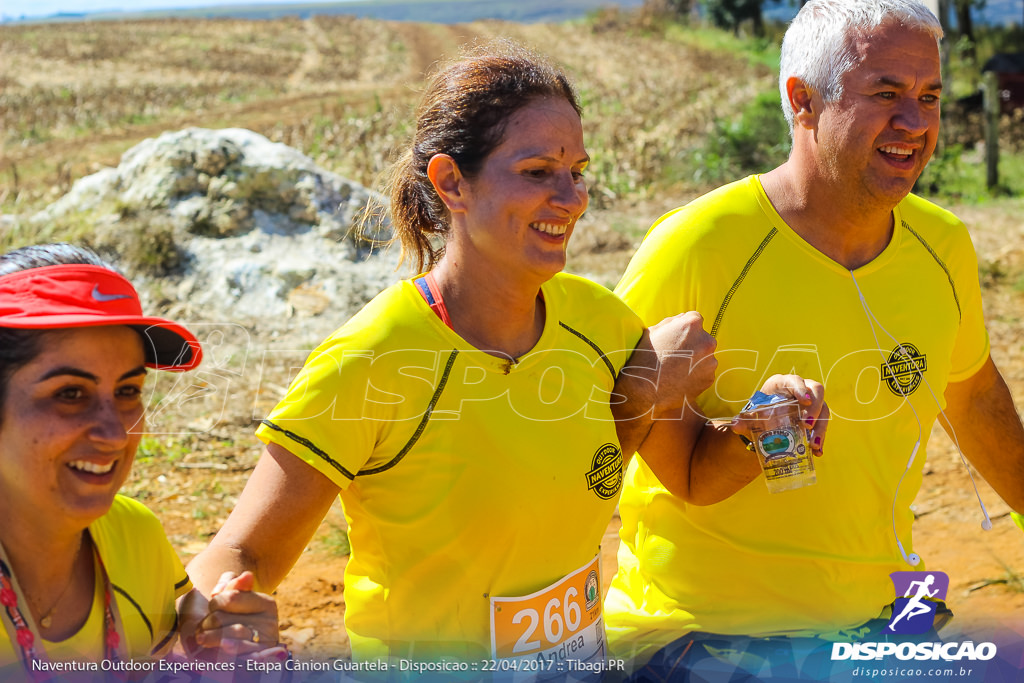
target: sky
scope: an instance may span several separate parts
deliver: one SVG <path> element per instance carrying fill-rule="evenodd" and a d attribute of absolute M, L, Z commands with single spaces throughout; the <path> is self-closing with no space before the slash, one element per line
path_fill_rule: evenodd
<path fill-rule="evenodd" d="M 261 0 L 0 0 L 0 14 L 11 17 L 32 16 L 47 16 L 62 12 L 77 13 L 104 11 L 138 11 L 156 9 L 178 9 L 222 5 L 257 4 Z M 268 0 L 266 4 L 289 4 L 290 0 Z M 314 2 L 317 0 L 301 0 L 304 2 Z M 330 0 L 336 2 L 345 0 Z"/>
<path fill-rule="evenodd" d="M 75 13 L 83 13 L 103 11 L 137 11 L 159 9 L 179 9 L 225 5 L 248 5 L 261 3 L 272 4 L 293 4 L 301 2 L 343 2 L 348 0 L 0 0 L 0 15 L 14 18 L 47 16 L 62 12 Z M 1001 14 L 1008 14 L 1019 24 L 1021 0 L 988 0 L 989 10 L 978 14 L 982 16 L 995 13 L 992 8 L 999 6 L 1002 10 Z"/>

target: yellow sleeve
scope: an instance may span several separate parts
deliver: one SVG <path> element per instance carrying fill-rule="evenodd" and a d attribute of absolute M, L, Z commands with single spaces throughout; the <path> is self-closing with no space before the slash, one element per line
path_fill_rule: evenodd
<path fill-rule="evenodd" d="M 346 348 L 345 340 L 332 337 L 313 352 L 290 386 L 285 396 L 257 428 L 256 436 L 266 443 L 276 443 L 322 473 L 342 489 L 347 488 L 359 470 L 367 461 L 375 443 L 375 423 L 366 413 L 370 408 L 370 368 L 374 360 L 372 351 Z"/>
<path fill-rule="evenodd" d="M 961 312 L 961 322 L 954 346 L 949 382 L 956 382 L 966 380 L 979 370 L 988 358 L 990 350 L 989 340 L 983 317 L 982 303 L 975 250 L 964 227 L 963 243 L 957 250 L 957 255 L 961 256 L 959 272 L 954 274 L 959 292 Z"/>
<path fill-rule="evenodd" d="M 418 399 L 427 388 L 428 395 L 441 372 L 447 355 L 431 348 L 427 327 L 419 317 L 424 314 L 410 302 L 418 302 L 414 284 L 404 282 L 381 293 L 313 352 L 293 381 L 283 399 L 262 422 L 255 433 L 261 440 L 281 446 L 326 476 L 341 489 L 346 489 L 362 469 L 382 464 L 395 455 L 382 445 L 388 436 L 405 430 L 411 433 L 424 414 L 426 403 Z"/>
<path fill-rule="evenodd" d="M 692 304 L 683 298 L 690 288 L 686 286 L 686 267 L 685 254 L 689 253 L 683 244 L 686 236 L 684 231 L 678 229 L 682 216 L 683 209 L 678 209 L 661 217 L 654 224 L 628 265 L 614 292 L 640 317 L 646 326 L 654 325 L 665 318 L 692 309 Z"/>

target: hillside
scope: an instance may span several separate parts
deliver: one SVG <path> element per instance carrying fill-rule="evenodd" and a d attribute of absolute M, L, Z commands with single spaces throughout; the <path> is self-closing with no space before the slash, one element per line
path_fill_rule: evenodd
<path fill-rule="evenodd" d="M 287 17 L 267 21 L 174 19 L 0 26 L 0 247 L 70 235 L 88 241 L 92 226 L 70 223 L 29 230 L 23 219 L 55 201 L 81 177 L 117 163 L 124 152 L 145 138 L 190 126 L 247 128 L 303 151 L 324 168 L 373 188 L 405 139 L 424 72 L 465 43 L 506 36 L 538 48 L 566 67 L 577 83 L 585 109 L 584 128 L 593 163 L 586 173 L 592 201 L 570 248 L 570 269 L 613 286 L 643 233 L 660 214 L 741 173 L 724 151 L 772 137 L 765 132 L 782 120 L 773 99 L 777 51 L 712 31 L 686 31 L 609 10 L 590 20 L 564 24 L 485 21 L 422 24 L 343 16 Z M 157 511 L 183 558 L 198 552 L 223 522 L 260 452 L 252 435 L 253 420 L 276 401 L 314 339 L 302 337 L 303 328 L 339 324 L 328 314 L 295 322 L 295 339 L 261 338 L 254 329 L 237 328 L 238 338 L 210 352 L 211 371 L 195 378 L 209 393 L 178 405 L 161 404 L 160 429 L 146 439 L 127 491 Z M 917 552 L 951 575 L 951 604 L 963 625 L 980 627 L 1024 609 L 1024 541 L 989 487 L 981 487 L 996 528 L 982 535 L 969 480 L 947 439 L 935 437 L 918 504 Z M 1024 409 L 1024 201 L 1020 197 L 969 205 L 941 202 L 963 216 L 972 229 L 980 259 L 993 354 Z M 340 625 L 342 566 L 347 549 L 342 514 L 335 508 L 280 593 L 287 641 L 299 651 L 343 654 L 347 645 Z M 781 152 L 752 143 L 750 158 L 761 169 Z M 614 522 L 606 543 L 605 577 L 614 569 Z M 168 387 L 154 388 L 155 401 Z"/>

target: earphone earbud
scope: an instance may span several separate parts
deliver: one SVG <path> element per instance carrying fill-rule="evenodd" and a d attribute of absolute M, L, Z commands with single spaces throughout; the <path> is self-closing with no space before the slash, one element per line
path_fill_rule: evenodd
<path fill-rule="evenodd" d="M 915 567 L 920 564 L 921 560 L 920 556 L 915 553 L 911 553 L 908 555 L 903 547 L 901 542 L 897 536 L 896 539 L 896 543 L 899 550 L 905 561 L 911 566 Z"/>
<path fill-rule="evenodd" d="M 987 515 L 981 524 L 982 530 L 988 531 L 992 529 L 992 523 Z"/>

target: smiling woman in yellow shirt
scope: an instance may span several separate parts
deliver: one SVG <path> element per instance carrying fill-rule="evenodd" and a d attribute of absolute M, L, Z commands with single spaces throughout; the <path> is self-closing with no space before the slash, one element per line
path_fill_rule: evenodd
<path fill-rule="evenodd" d="M 572 275 L 558 275 L 541 286 L 548 320 L 538 342 L 510 367 L 508 359 L 476 350 L 433 314 L 413 283 L 408 280 L 384 292 L 312 354 L 287 395 L 256 431 L 260 438 L 289 450 L 341 489 L 353 551 L 345 573 L 347 626 L 356 658 L 375 659 L 395 654 L 424 660 L 441 655 L 477 660 L 491 656 L 489 597 L 527 595 L 592 562 L 615 505 L 622 478 L 622 457 L 608 400 L 616 376 L 643 330 L 634 315 L 608 291 Z"/>
<path fill-rule="evenodd" d="M 67 245 L 40 245 L 0 255 L 0 520 L 0 678 L 28 677 L 70 661 L 112 665 L 129 660 L 164 656 L 178 635 L 175 600 L 192 588 L 185 571 L 154 516 L 142 504 L 117 494 L 132 465 L 144 422 L 142 388 L 147 369 L 187 370 L 197 365 L 202 355 L 197 341 L 186 329 L 170 321 L 144 316 L 133 286 L 90 252 Z"/>
<path fill-rule="evenodd" d="M 190 597 L 188 618 L 210 620 L 205 646 L 223 648 L 216 654 L 261 653 L 270 656 L 284 651 L 266 649 L 276 643 L 276 614 L 272 599 L 243 589 L 251 577 L 234 577 L 230 589 L 210 605 L 193 591 L 188 576 L 158 521 L 141 503 L 117 494 L 130 472 L 145 425 L 143 386 L 148 369 L 184 371 L 199 365 L 201 345 L 187 329 L 169 320 L 143 315 L 139 298 L 131 283 L 90 251 L 67 244 L 28 246 L 0 255 L 0 622 L 0 680 L 36 680 L 77 671 L 105 671 L 117 675 L 152 671 L 156 660 L 167 655 L 179 634 L 178 598 Z M 263 643 L 254 642 L 258 624 L 264 634 Z"/>
<path fill-rule="evenodd" d="M 652 410 L 677 408 L 708 386 L 713 369 L 709 361 L 691 373 L 688 359 L 656 355 L 644 325 L 610 291 L 582 278 L 563 274 L 567 244 L 588 202 L 584 173 L 588 164 L 577 97 L 562 72 L 518 46 L 503 42 L 481 47 L 446 65 L 431 77 L 418 114 L 415 139 L 392 175 L 390 214 L 406 255 L 424 272 L 383 292 L 314 351 L 279 405 L 264 420 L 256 433 L 268 446 L 225 526 L 189 569 L 202 590 L 222 571 L 252 569 L 263 589 L 276 587 L 299 555 L 339 494 L 349 523 L 352 554 L 345 572 L 345 620 L 355 659 L 472 660 L 519 658 L 556 663 L 604 661 L 605 652 L 599 576 L 599 545 L 621 489 L 623 465 L 650 427 Z M 698 315 L 677 317 L 654 332 L 701 360 L 713 350 Z"/>

